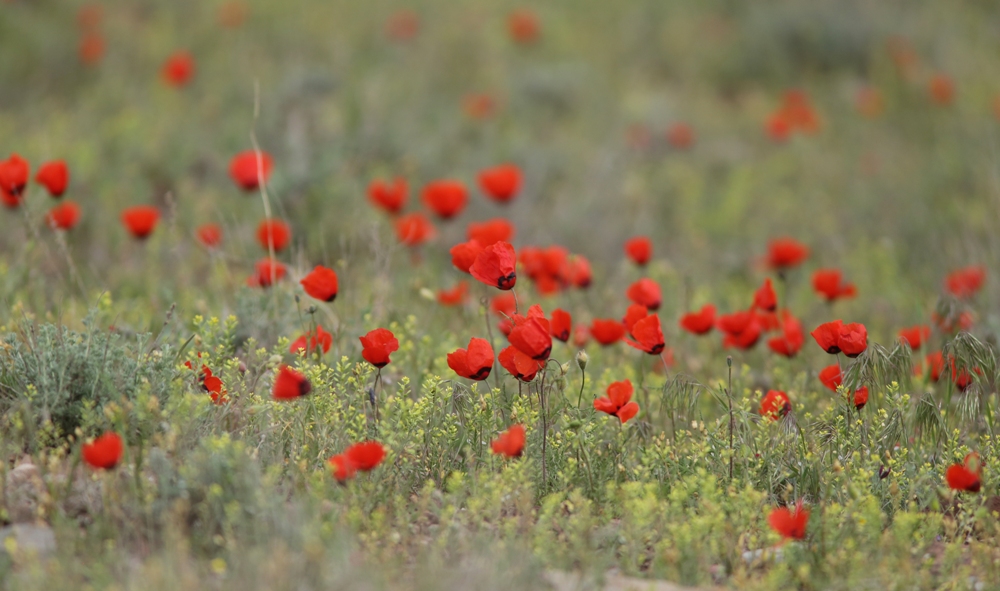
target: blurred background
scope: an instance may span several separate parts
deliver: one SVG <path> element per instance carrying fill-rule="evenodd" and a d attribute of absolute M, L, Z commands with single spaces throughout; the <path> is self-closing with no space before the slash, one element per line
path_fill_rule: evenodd
<path fill-rule="evenodd" d="M 776 2 L 647 0 L 543 2 L 198 0 L 89 2 L 6 0 L 0 7 L 0 157 L 16 151 L 34 164 L 62 157 L 73 174 L 67 196 L 82 206 L 81 223 L 66 235 L 66 256 L 42 221 L 52 202 L 41 190 L 29 190 L 23 209 L 0 212 L 3 280 L 9 306 L 74 317 L 103 291 L 128 303 L 121 320 L 149 326 L 175 301 L 185 313 L 234 311 L 254 261 L 263 255 L 253 233 L 265 213 L 259 195 L 238 190 L 227 176 L 230 157 L 251 147 L 251 131 L 276 162 L 269 184 L 272 207 L 292 228 L 292 250 L 284 255 L 296 279 L 315 264 L 330 264 L 366 303 L 406 289 L 445 287 L 460 277 L 450 266 L 447 249 L 463 239 L 467 222 L 505 216 L 516 224 L 515 246 L 561 244 L 595 264 L 592 306 L 618 298 L 629 280 L 621 244 L 633 234 L 649 234 L 658 260 L 651 273 L 665 285 L 665 309 L 676 313 L 708 300 L 730 309 L 747 305 L 747 290 L 760 282 L 760 259 L 770 238 L 790 235 L 812 247 L 809 268 L 841 267 L 862 295 L 837 311 L 867 321 L 875 333 L 926 319 L 948 271 L 971 263 L 990 266 L 984 311 L 1000 304 L 992 272 L 1000 254 L 1000 180 L 997 157 L 1000 116 L 1000 4 L 987 0 Z M 456 221 L 437 224 L 438 236 L 420 255 L 421 265 L 396 240 L 391 222 L 366 199 L 370 181 L 404 176 L 411 186 L 407 211 L 420 209 L 419 189 L 430 180 L 453 177 L 469 184 L 470 207 Z M 524 190 L 505 208 L 483 198 L 476 185 L 477 171 L 507 161 L 524 170 Z M 144 244 L 133 240 L 118 221 L 122 209 L 135 204 L 155 204 L 164 215 L 160 229 Z M 773 117 L 790 99 L 808 103 L 811 121 L 803 130 L 775 130 Z M 193 239 L 196 226 L 216 222 L 225 232 L 221 253 L 210 254 Z M 185 83 L 171 83 L 164 66 L 178 51 L 191 55 Z M 802 306 L 819 306 L 803 272 L 798 281 Z M 68 266 L 76 264 L 81 281 L 71 281 Z"/>

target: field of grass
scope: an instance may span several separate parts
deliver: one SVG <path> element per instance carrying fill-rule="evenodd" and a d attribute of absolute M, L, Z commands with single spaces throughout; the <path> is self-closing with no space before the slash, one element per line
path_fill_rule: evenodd
<path fill-rule="evenodd" d="M 998 337 L 1000 326 L 1000 4 L 985 0 L 570 1 L 308 0 L 49 1 L 0 1 L 0 236 L 0 589 L 624 589 L 623 580 L 730 589 L 1000 589 Z M 834 269 L 854 288 L 830 300 L 817 292 L 816 272 Z M 436 183 L 447 178 L 462 185 L 468 202 L 444 216 Z M 373 184 L 406 182 L 398 212 L 371 197 Z M 64 194 L 45 185 L 35 175 L 53 160 L 70 170 Z M 384 360 L 363 337 L 386 328 L 399 344 Z M 683 319 L 709 303 L 717 310 L 701 336 Z M 125 212 L 145 205 L 158 221 L 147 236 Z M 490 348 L 478 365 L 453 354 L 472 339 Z M 481 173 L 509 163 L 499 181 L 516 180 L 509 193 L 482 181 Z M 322 296 L 307 276 L 319 265 L 337 274 Z M 636 236 L 650 239 L 649 262 L 625 244 Z M 475 262 L 466 274 L 452 248 L 464 242 Z M 287 230 L 262 234 L 267 219 Z"/>

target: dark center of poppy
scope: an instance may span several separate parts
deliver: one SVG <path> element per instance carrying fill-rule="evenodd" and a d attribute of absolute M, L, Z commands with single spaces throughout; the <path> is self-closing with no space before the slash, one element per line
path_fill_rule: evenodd
<path fill-rule="evenodd" d="M 508 290 L 514 287 L 516 280 L 516 272 L 512 272 L 505 276 L 498 278 L 497 283 L 497 287 L 502 290 Z"/>
<path fill-rule="evenodd" d="M 486 366 L 481 368 L 476 372 L 468 377 L 469 379 L 476 380 L 482 380 L 488 377 L 491 372 L 492 366 Z"/>

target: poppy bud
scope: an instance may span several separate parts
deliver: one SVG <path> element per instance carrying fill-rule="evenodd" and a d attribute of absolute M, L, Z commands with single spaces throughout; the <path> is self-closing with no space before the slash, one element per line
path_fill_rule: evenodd
<path fill-rule="evenodd" d="M 568 361 L 560 366 L 560 375 L 563 376 L 567 374 L 569 370 L 570 366 Z"/>
<path fill-rule="evenodd" d="M 580 367 L 581 371 L 585 371 L 587 365 L 589 360 L 589 357 L 585 350 L 579 350 L 576 356 L 576 361 L 578 366 Z"/>
<path fill-rule="evenodd" d="M 727 366 L 731 368 L 733 360 L 732 361 L 732 356 L 727 356 Z"/>

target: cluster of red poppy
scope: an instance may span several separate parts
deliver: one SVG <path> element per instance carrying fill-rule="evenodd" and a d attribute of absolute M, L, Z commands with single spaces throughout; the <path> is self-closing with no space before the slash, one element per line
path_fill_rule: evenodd
<path fill-rule="evenodd" d="M 368 441 L 354 444 L 347 448 L 343 453 L 332 456 L 328 461 L 336 481 L 343 483 L 355 476 L 358 471 L 369 472 L 378 466 L 386 456 L 386 450 L 383 445 L 375 441 Z"/>
<path fill-rule="evenodd" d="M 7 208 L 15 209 L 21 206 L 30 176 L 30 163 L 16 153 L 12 153 L 8 159 L 0 162 L 0 200 Z M 44 187 L 52 198 L 60 200 L 68 187 L 70 176 L 67 164 L 61 159 L 42 164 L 35 176 L 34 181 Z M 49 211 L 46 216 L 47 225 L 53 229 L 68 230 L 75 226 L 80 217 L 80 208 L 76 203 L 69 200 L 63 200 Z"/>

